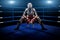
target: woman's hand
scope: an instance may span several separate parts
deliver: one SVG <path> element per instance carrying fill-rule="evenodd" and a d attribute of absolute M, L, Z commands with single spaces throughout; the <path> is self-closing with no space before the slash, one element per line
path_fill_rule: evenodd
<path fill-rule="evenodd" d="M 33 23 L 35 19 L 35 17 L 29 22 L 32 23 Z"/>
<path fill-rule="evenodd" d="M 36 16 L 29 22 L 31 23 L 35 22 L 33 21 L 39 16 Z"/>

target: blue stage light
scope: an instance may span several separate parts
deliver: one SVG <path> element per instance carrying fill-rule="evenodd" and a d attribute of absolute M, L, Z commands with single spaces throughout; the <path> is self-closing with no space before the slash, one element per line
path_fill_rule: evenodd
<path fill-rule="evenodd" d="M 12 4 L 16 3 L 14 2 L 16 1 L 10 1 L 7 3 Z"/>
<path fill-rule="evenodd" d="M 47 1 L 48 4 L 52 4 L 54 2 L 51 1 Z"/>

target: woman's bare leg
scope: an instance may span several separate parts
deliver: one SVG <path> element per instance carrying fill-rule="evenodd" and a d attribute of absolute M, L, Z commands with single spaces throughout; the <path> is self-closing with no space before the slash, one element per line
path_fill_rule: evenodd
<path fill-rule="evenodd" d="M 45 28 L 43 23 L 39 17 L 36 17 L 37 21 L 38 19 L 39 24 L 41 24 L 42 30 L 46 30 L 46 28 Z"/>
<path fill-rule="evenodd" d="M 16 30 L 18 30 L 20 26 L 25 18 L 23 17 L 21 17 L 21 18 L 17 24 L 17 25 L 15 29 Z"/>

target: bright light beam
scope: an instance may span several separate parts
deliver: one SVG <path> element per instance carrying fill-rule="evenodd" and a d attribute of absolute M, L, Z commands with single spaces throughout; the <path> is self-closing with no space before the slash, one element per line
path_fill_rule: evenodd
<path fill-rule="evenodd" d="M 16 3 L 14 2 L 16 1 L 10 1 L 7 3 L 12 4 Z"/>
<path fill-rule="evenodd" d="M 47 1 L 48 4 L 52 4 L 52 1 Z"/>

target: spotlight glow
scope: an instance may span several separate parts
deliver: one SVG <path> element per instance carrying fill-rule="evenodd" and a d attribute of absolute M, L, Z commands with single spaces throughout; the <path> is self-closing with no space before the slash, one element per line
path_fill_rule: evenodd
<path fill-rule="evenodd" d="M 0 7 L 2 7 L 1 4 Z"/>
<path fill-rule="evenodd" d="M 14 4 L 16 2 L 14 1 L 9 1 L 10 4 Z"/>
<path fill-rule="evenodd" d="M 53 2 L 51 1 L 47 1 L 48 4 L 51 4 Z"/>

